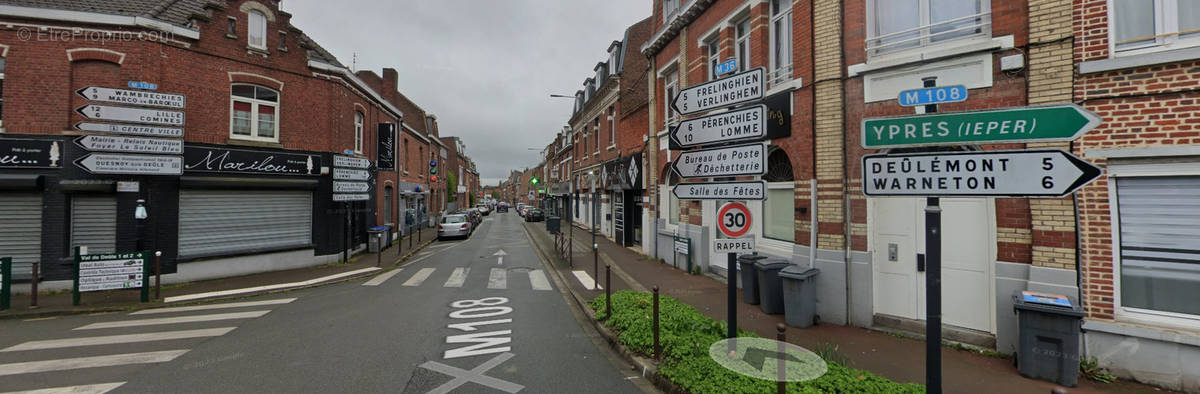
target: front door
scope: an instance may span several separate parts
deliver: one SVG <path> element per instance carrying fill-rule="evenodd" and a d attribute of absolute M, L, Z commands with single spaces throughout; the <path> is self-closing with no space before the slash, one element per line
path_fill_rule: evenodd
<path fill-rule="evenodd" d="M 942 301 L 943 320 L 945 324 L 988 332 L 994 332 L 992 260 L 995 255 L 994 230 L 994 208 L 991 200 L 980 198 L 942 198 L 941 202 L 942 214 Z M 873 293 L 874 309 L 876 313 L 918 320 L 925 320 L 925 271 L 918 266 L 919 256 L 925 256 L 925 200 L 917 198 L 870 198 L 873 222 L 872 240 L 874 284 Z"/>

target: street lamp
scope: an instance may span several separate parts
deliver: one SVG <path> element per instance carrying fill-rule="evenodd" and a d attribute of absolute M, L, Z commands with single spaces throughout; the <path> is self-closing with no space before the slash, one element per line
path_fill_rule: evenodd
<path fill-rule="evenodd" d="M 145 206 L 145 199 L 137 199 L 134 217 L 136 221 L 137 241 L 136 247 L 139 252 L 144 249 L 145 227 L 145 222 L 148 217 L 148 211 Z"/>

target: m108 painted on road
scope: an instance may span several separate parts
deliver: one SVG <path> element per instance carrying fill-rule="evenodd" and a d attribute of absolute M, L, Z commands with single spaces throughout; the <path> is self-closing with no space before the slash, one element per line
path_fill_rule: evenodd
<path fill-rule="evenodd" d="M 1030 107 L 985 111 L 865 119 L 862 124 L 862 144 L 865 149 L 878 148 L 957 144 L 1070 141 L 1099 125 L 1101 121 L 1100 117 L 1074 104 L 1041 107 Z"/>

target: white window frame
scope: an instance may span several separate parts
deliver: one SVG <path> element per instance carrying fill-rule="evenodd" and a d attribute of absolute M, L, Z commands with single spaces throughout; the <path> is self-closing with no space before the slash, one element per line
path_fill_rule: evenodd
<path fill-rule="evenodd" d="M 887 34 L 900 34 L 914 30 L 923 32 L 918 36 L 919 44 L 915 47 L 907 47 L 900 49 L 887 50 L 873 49 L 871 44 L 880 38 L 876 35 L 876 20 L 874 11 L 876 2 L 885 0 L 866 0 L 866 28 L 867 32 L 866 45 L 866 51 L 869 59 L 888 57 L 902 57 L 916 53 L 930 52 L 942 49 L 956 47 L 964 45 L 964 41 L 970 42 L 991 37 L 991 0 L 974 0 L 979 2 L 980 13 L 971 17 L 978 17 L 983 20 L 976 26 L 980 29 L 979 33 L 957 37 L 934 43 L 926 30 L 931 29 L 930 20 L 929 0 L 919 0 L 919 26 L 909 30 Z"/>
<path fill-rule="evenodd" d="M 278 90 L 269 88 L 264 86 L 246 83 L 234 83 L 230 85 L 229 118 L 229 135 L 231 139 L 251 140 L 256 141 L 279 142 L 281 117 L 281 103 L 282 99 L 281 94 Z M 241 135 L 233 133 L 234 127 L 234 103 L 238 101 L 245 102 L 251 104 L 250 119 L 250 135 Z M 273 137 L 269 138 L 260 136 L 258 130 L 259 122 L 257 117 L 260 105 L 267 105 L 275 108 L 275 119 L 274 124 Z M 277 101 L 273 102 L 251 98 L 243 97 L 234 95 L 232 91 L 233 86 L 253 86 L 257 89 L 266 89 L 275 92 Z"/>
<path fill-rule="evenodd" d="M 1109 47 L 1110 57 L 1129 56 L 1190 47 L 1200 46 L 1200 32 L 1193 32 L 1193 37 L 1180 37 L 1178 19 L 1174 16 L 1178 14 L 1178 0 L 1154 0 L 1155 34 L 1153 42 L 1129 48 L 1118 50 L 1115 24 L 1117 23 L 1113 2 L 1119 0 L 1107 0 L 1107 7 L 1108 20 L 1112 26 L 1108 29 Z"/>
<path fill-rule="evenodd" d="M 1124 321 L 1185 329 L 1194 331 L 1200 320 L 1200 315 L 1190 315 L 1172 312 L 1125 307 L 1121 306 L 1121 253 L 1119 203 L 1117 199 L 1117 184 L 1120 178 L 1133 178 L 1163 176 L 1200 176 L 1200 163 L 1142 164 L 1123 164 L 1109 160 L 1107 175 L 1112 181 L 1107 182 L 1110 214 L 1112 258 L 1113 306 L 1115 318 L 1120 321 Z"/>
<path fill-rule="evenodd" d="M 593 155 L 598 155 L 600 150 L 599 137 L 601 131 L 600 128 L 600 117 L 598 116 L 593 119 L 592 126 L 594 137 L 593 146 L 594 144 L 594 150 Z"/>
<path fill-rule="evenodd" d="M 774 243 L 774 246 L 782 247 L 785 244 L 789 246 L 794 244 L 795 238 L 794 229 L 795 213 L 791 211 L 791 220 L 793 231 L 791 240 L 785 240 L 768 237 L 766 234 L 766 221 L 769 197 L 768 200 L 761 201 L 760 211 L 764 220 L 760 220 L 758 228 L 759 239 L 767 243 Z M 771 190 L 781 190 L 785 189 L 794 191 L 795 186 L 794 181 L 784 181 L 780 182 L 770 182 L 767 184 L 768 192 L 768 198 Z M 791 200 L 793 209 L 795 204 L 794 193 Z"/>
<path fill-rule="evenodd" d="M 608 110 L 608 114 L 607 119 L 609 123 L 610 129 L 610 143 L 607 148 L 610 149 L 614 149 L 616 145 L 616 130 L 615 107 L 611 105 Z"/>
<path fill-rule="evenodd" d="M 355 111 L 354 120 L 354 152 L 361 154 L 363 151 L 363 138 L 365 117 L 363 113 L 359 111 Z"/>
<path fill-rule="evenodd" d="M 664 129 L 667 129 L 670 125 L 678 120 L 679 115 L 675 113 L 671 105 L 671 101 L 673 100 L 673 96 L 679 93 L 678 70 L 674 69 L 667 72 L 664 76 L 664 94 L 663 98 L 664 114 Z"/>
<path fill-rule="evenodd" d="M 663 22 L 664 26 L 670 23 L 674 16 L 675 12 L 680 9 L 682 0 L 662 0 Z"/>
<path fill-rule="evenodd" d="M 708 79 L 709 81 L 717 79 L 716 70 L 716 66 L 721 63 L 719 43 L 719 38 L 715 37 L 705 42 L 706 52 L 707 50 L 708 68 Z"/>
<path fill-rule="evenodd" d="M 734 35 L 734 56 L 737 61 L 737 70 L 740 72 L 748 70 L 750 67 L 748 58 L 752 56 L 752 45 L 751 34 L 753 29 L 752 22 L 752 18 L 748 17 L 733 23 Z M 739 35 L 740 28 L 744 23 L 746 27 L 744 31 L 745 34 Z M 745 44 L 745 56 L 743 56 L 742 44 Z"/>
<path fill-rule="evenodd" d="M 792 35 L 793 26 L 792 15 L 792 3 L 790 0 L 772 0 L 768 7 L 772 7 L 775 1 L 778 1 L 781 7 L 786 7 L 786 9 L 771 15 L 768 34 L 770 43 L 769 58 L 771 75 L 768 81 L 771 85 L 786 82 L 792 79 L 793 72 L 794 56 L 793 52 L 794 38 Z M 787 28 L 787 43 L 778 42 L 777 37 L 777 24 L 781 22 L 786 22 Z M 777 66 L 777 53 L 781 48 L 781 44 L 783 50 L 785 50 L 788 58 L 786 64 L 781 66 Z M 776 12 L 773 8 L 768 12 Z"/>
<path fill-rule="evenodd" d="M 257 10 L 251 10 L 247 12 L 248 16 L 247 33 L 247 43 L 249 47 L 261 50 L 267 50 L 267 38 L 266 34 L 267 30 L 267 18 L 265 14 Z M 255 32 L 257 31 L 261 39 L 260 43 L 254 42 Z M 260 23 L 257 27 L 256 23 Z"/>

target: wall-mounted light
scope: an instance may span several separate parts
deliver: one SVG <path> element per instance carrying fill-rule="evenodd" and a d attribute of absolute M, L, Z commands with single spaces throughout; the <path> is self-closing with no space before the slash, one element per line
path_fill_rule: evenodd
<path fill-rule="evenodd" d="M 135 211 L 135 219 L 143 220 L 148 218 L 148 211 L 144 205 L 145 201 L 144 199 L 137 199 L 137 205 Z"/>

